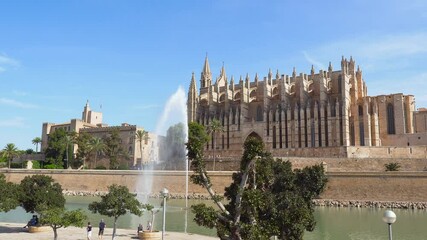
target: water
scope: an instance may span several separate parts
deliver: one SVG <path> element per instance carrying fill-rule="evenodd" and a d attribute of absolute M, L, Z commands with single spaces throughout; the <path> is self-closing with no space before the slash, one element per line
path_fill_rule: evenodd
<path fill-rule="evenodd" d="M 316 228 L 314 232 L 307 232 L 304 237 L 304 240 L 388 240 L 387 226 L 382 220 L 382 216 L 385 209 L 349 208 L 340 208 L 318 207 L 315 212 L 315 218 L 317 222 Z M 397 221 L 392 225 L 393 229 L 393 239 L 402 240 L 423 240 L 427 239 L 427 211 L 423 210 L 406 210 L 396 209 Z M 184 208 L 185 204 L 185 200 L 171 200 L 167 201 L 166 227 L 166 231 L 170 231 L 183 232 L 185 227 L 185 213 Z M 87 209 L 88 204 L 93 201 L 99 201 L 100 198 L 92 197 L 67 197 L 66 207 L 69 209 L 75 209 L 80 208 L 86 211 L 92 224 L 97 225 L 100 219 L 104 218 L 108 228 L 112 226 L 113 220 L 97 214 L 89 213 Z M 127 215 L 123 216 L 118 219 L 118 228 L 136 229 L 139 223 L 142 223 L 145 228 L 150 217 L 150 214 L 146 212 L 141 218 L 133 215 Z M 19 208 L 7 213 L 0 213 L 0 222 L 14 222 L 24 224 L 31 218 L 32 214 L 26 213 L 23 209 Z M 188 225 L 187 232 L 211 236 L 216 236 L 215 230 L 207 229 L 196 225 L 192 220 L 194 216 L 189 210 L 188 215 Z M 159 230 L 162 228 L 162 211 L 156 214 L 154 227 Z M 156 206 L 160 206 L 160 199 L 150 199 L 150 203 Z M 195 204 L 202 201 L 190 200 L 190 205 Z M 210 201 L 203 201 L 209 205 Z"/>

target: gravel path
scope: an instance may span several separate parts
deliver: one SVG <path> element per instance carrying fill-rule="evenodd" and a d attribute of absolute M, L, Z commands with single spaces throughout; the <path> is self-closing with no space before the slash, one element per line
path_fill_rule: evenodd
<path fill-rule="evenodd" d="M 0 223 L 0 239 L 15 240 L 48 240 L 53 239 L 53 232 L 54 231 L 50 230 L 46 232 L 36 233 L 29 233 L 27 229 L 21 228 L 23 227 L 23 223 Z M 58 240 L 87 240 L 86 236 L 86 232 L 85 228 L 68 227 L 67 229 L 62 228 L 58 230 Z M 165 239 L 170 240 L 213 240 L 218 238 L 211 237 L 194 234 L 189 234 L 173 232 L 165 232 Z M 138 239 L 136 234 L 136 230 L 124 229 L 117 229 L 117 232 L 115 240 L 121 240 Z M 112 236 L 112 228 L 106 228 L 103 240 L 109 240 Z M 97 232 L 97 228 L 94 228 L 92 235 L 92 240 L 98 240 Z"/>

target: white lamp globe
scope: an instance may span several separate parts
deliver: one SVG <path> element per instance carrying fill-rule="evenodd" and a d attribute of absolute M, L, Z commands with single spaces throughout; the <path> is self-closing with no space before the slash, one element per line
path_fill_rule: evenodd
<path fill-rule="evenodd" d="M 163 188 L 161 192 L 160 192 L 163 197 L 168 197 L 169 192 L 168 189 L 164 188 Z"/>
<path fill-rule="evenodd" d="M 396 220 L 396 215 L 393 211 L 389 210 L 386 210 L 384 213 L 383 217 L 383 221 L 388 224 L 393 224 Z"/>

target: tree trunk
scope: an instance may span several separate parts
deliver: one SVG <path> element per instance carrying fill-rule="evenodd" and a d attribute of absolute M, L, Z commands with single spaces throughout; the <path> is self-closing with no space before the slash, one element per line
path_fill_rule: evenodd
<path fill-rule="evenodd" d="M 57 240 L 58 235 L 57 232 L 57 228 L 55 227 L 53 227 L 54 236 L 54 240 Z"/>
<path fill-rule="evenodd" d="M 213 171 L 215 171 L 215 163 L 216 159 L 215 152 L 216 148 L 215 144 L 216 146 L 215 142 L 216 144 L 215 137 L 215 132 L 213 132 Z"/>
<path fill-rule="evenodd" d="M 98 153 L 99 152 L 95 151 L 95 170 L 97 166 L 97 157 Z"/>
<path fill-rule="evenodd" d="M 8 167 L 10 170 L 11 166 L 11 158 L 9 158 L 8 161 Z"/>
<path fill-rule="evenodd" d="M 116 229 L 117 217 L 114 218 L 113 232 L 112 236 L 112 240 L 114 240 L 116 235 Z"/>
<path fill-rule="evenodd" d="M 140 141 L 140 145 L 141 159 L 141 169 L 143 165 L 143 154 L 142 141 Z"/>

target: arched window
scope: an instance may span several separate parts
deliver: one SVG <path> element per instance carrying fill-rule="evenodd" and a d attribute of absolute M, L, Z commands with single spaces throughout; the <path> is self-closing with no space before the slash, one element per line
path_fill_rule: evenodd
<path fill-rule="evenodd" d="M 392 104 L 390 102 L 387 106 L 387 130 L 388 134 L 395 134 L 395 123 L 394 112 L 394 108 Z"/>
<path fill-rule="evenodd" d="M 257 108 L 257 116 L 256 120 L 259 121 L 263 121 L 263 114 L 262 107 L 259 105 Z"/>
<path fill-rule="evenodd" d="M 364 106 L 360 105 L 358 107 L 358 112 L 359 116 L 363 116 L 363 107 Z"/>

